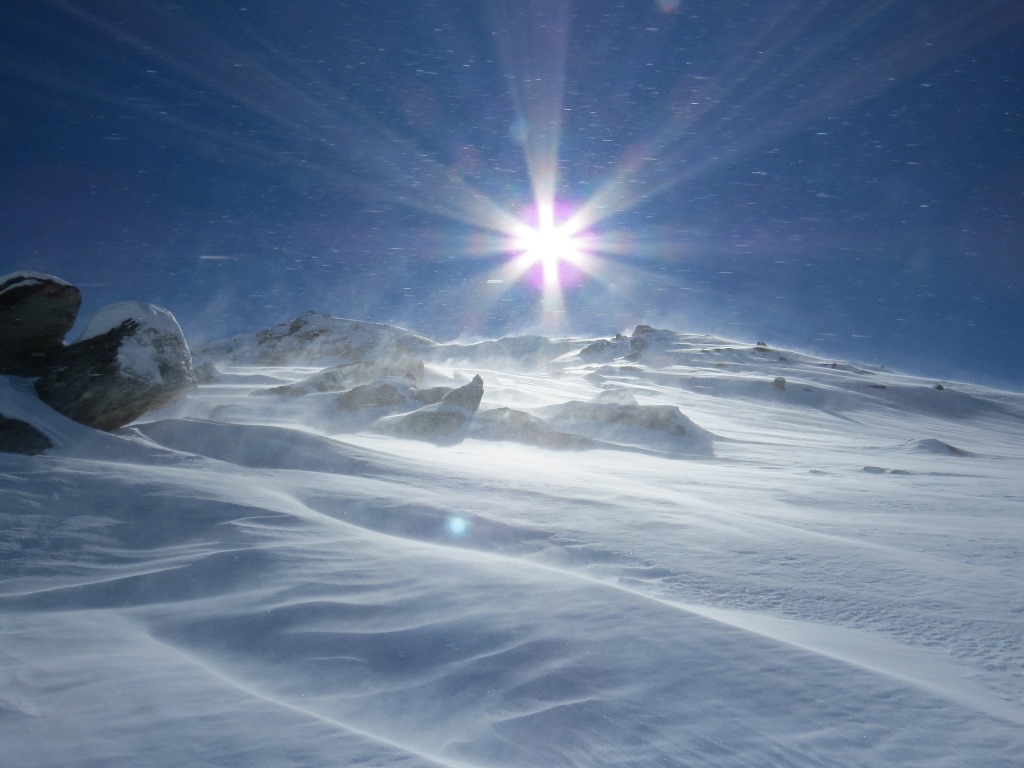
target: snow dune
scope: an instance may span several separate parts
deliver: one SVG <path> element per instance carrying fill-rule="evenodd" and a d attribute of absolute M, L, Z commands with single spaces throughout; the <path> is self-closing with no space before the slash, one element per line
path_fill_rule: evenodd
<path fill-rule="evenodd" d="M 1024 396 L 963 384 L 944 383 L 737 342 L 649 329 L 642 342 L 563 339 L 446 346 L 389 329 L 314 319 L 318 361 L 285 345 L 268 352 L 249 336 L 199 352 L 220 371 L 182 404 L 111 436 L 76 426 L 35 402 L 24 379 L 0 379 L 0 412 L 36 424 L 57 446 L 41 457 L 0 454 L 0 741 L 11 766 L 793 766 L 1020 766 L 1024 739 Z M 482 400 L 456 399 L 465 430 L 455 444 L 395 438 L 380 424 L 439 409 L 441 392 L 471 387 L 480 375 Z M 313 374 L 375 357 L 368 350 L 424 362 L 407 377 L 383 370 L 373 399 L 342 395 L 368 382 Z M 303 381 L 297 393 L 266 391 Z"/>

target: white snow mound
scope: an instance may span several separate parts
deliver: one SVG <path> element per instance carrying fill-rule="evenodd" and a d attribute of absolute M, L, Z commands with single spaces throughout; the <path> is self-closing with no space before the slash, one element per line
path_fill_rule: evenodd
<path fill-rule="evenodd" d="M 619 338 L 582 356 L 540 343 L 503 344 L 531 361 L 556 353 L 550 364 L 490 370 L 459 362 L 463 348 L 427 361 L 424 390 L 404 378 L 378 379 L 345 391 L 310 385 L 310 370 L 273 363 L 235 367 L 153 419 L 108 435 L 71 423 L 34 399 L 31 380 L 0 377 L 0 414 L 30 422 L 57 444 L 42 456 L 0 454 L 0 734 L 3 766 L 279 768 L 283 766 L 506 768 L 629 766 L 1019 768 L 1024 750 L 1024 493 L 1024 396 L 963 384 L 933 392 L 923 380 L 741 343 L 651 330 L 638 355 Z M 334 353 L 382 354 L 381 339 L 409 339 L 404 330 L 309 317 L 293 332 L 262 335 L 289 354 L 300 348 L 302 329 L 328 329 Z M 251 393 L 305 381 L 303 396 Z M 977 451 L 969 461 L 940 455 L 956 444 Z M 109 312 L 101 330 L 139 311 Z"/>

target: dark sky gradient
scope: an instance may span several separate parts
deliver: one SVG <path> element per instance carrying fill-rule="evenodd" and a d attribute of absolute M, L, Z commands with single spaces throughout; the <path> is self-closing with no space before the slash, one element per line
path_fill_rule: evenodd
<path fill-rule="evenodd" d="M 86 314 L 111 301 L 142 299 L 170 308 L 191 337 L 212 337 L 264 327 L 311 309 L 363 319 L 399 322 L 436 338 L 540 330 L 540 296 L 528 283 L 487 283 L 509 257 L 480 247 L 492 237 L 480 212 L 483 198 L 520 217 L 533 202 L 526 154 L 558 145 L 558 198 L 575 206 L 597 198 L 603 218 L 590 229 L 599 242 L 620 244 L 598 277 L 566 286 L 563 331 L 610 334 L 643 322 L 801 348 L 935 376 L 1024 388 L 1024 356 L 1016 349 L 1024 330 L 1024 4 L 1017 0 L 764 3 L 723 0 L 517 0 L 329 0 L 199 2 L 5 0 L 0 8 L 0 271 L 50 271 L 83 287 Z"/>

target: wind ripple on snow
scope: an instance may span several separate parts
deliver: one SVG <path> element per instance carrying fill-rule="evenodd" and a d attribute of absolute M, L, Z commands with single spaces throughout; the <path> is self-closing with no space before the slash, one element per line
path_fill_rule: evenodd
<path fill-rule="evenodd" d="M 328 438 L 291 428 L 248 424 L 232 424 L 192 419 L 171 419 L 141 424 L 134 428 L 162 446 L 176 450 L 189 452 L 248 468 L 286 469 L 343 474 L 358 474 L 371 471 L 374 465 L 352 449 Z"/>
<path fill-rule="evenodd" d="M 44 457 L 0 456 L 0 762 L 23 765 L 267 768 L 302 765 L 497 768 L 700 765 L 716 768 L 959 768 L 966 765 L 1018 768 L 1023 753 L 1020 592 L 1022 558 L 1019 421 L 983 418 L 996 413 L 975 400 L 1018 408 L 1020 397 L 964 387 L 964 399 L 883 370 L 824 365 L 818 359 L 650 329 L 595 350 L 593 362 L 565 352 L 548 370 L 489 372 L 477 423 L 463 442 L 443 447 L 364 431 L 335 439 L 337 393 L 249 398 L 250 385 L 212 384 L 164 418 L 94 440 L 38 406 L 24 382 L 0 386 L 6 404 L 63 440 Z M 359 344 L 321 346 L 332 354 L 389 353 L 394 329 L 359 326 Z M 311 317 L 268 338 L 282 349 L 350 325 Z M 425 350 L 452 384 L 472 376 L 432 343 Z M 500 345 L 502 350 L 541 357 L 576 342 Z M 879 453 L 907 475 L 860 472 Z M 175 413 L 219 414 L 236 424 L 171 417 Z M 950 445 L 972 449 L 973 458 L 946 457 Z M 857 421 L 836 419 L 840 406 L 857 409 Z M 602 365 L 620 352 L 636 359 Z M 942 442 L 907 440 L 934 433 Z"/>

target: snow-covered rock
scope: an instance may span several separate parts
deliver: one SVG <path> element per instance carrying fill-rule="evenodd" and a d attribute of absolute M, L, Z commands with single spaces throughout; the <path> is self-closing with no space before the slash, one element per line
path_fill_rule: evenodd
<path fill-rule="evenodd" d="M 420 357 L 435 346 L 435 342 L 412 332 L 395 326 L 351 320 L 311 311 L 289 322 L 251 334 L 244 334 L 227 339 L 207 343 L 199 347 L 198 354 L 216 361 L 237 365 L 307 365 L 329 363 L 340 365 L 391 358 Z"/>
<path fill-rule="evenodd" d="M 468 384 L 452 390 L 443 396 L 439 402 L 404 415 L 384 419 L 376 425 L 376 430 L 395 436 L 423 440 L 440 444 L 453 444 L 459 442 L 466 436 L 467 430 L 480 405 L 484 388 L 482 378 L 477 374 Z"/>
<path fill-rule="evenodd" d="M 454 389 L 445 395 L 437 405 L 438 410 L 442 411 L 463 413 L 471 416 L 478 410 L 482 397 L 484 388 L 482 378 L 476 374 L 469 383 L 461 387 Z"/>
<path fill-rule="evenodd" d="M 404 406 L 410 401 L 408 385 L 402 386 L 404 382 L 386 381 L 378 381 L 373 383 L 358 385 L 340 395 L 337 400 L 337 407 L 342 410 L 364 410 L 381 408 L 392 409 Z"/>
<path fill-rule="evenodd" d="M 215 382 L 221 377 L 221 373 L 214 363 L 210 360 L 206 360 L 192 366 L 199 384 L 210 384 Z"/>
<path fill-rule="evenodd" d="M 907 452 L 947 456 L 974 457 L 976 454 L 940 440 L 932 438 L 925 438 L 910 441 L 906 445 Z"/>
<path fill-rule="evenodd" d="M 368 384 L 378 380 L 393 377 L 405 377 L 416 383 L 423 377 L 424 363 L 417 359 L 397 359 L 395 360 L 375 360 L 330 367 L 308 377 L 299 382 L 273 387 L 263 391 L 268 394 L 303 395 L 321 392 L 343 391 L 354 386 Z"/>
<path fill-rule="evenodd" d="M 602 362 L 608 362 L 628 355 L 632 350 L 630 339 L 618 333 L 613 339 L 600 339 L 588 345 L 578 352 L 578 357 L 582 360 L 589 363 Z"/>
<path fill-rule="evenodd" d="M 440 386 L 413 389 L 410 396 L 421 404 L 430 405 L 440 402 L 446 395 L 452 391 L 452 387 Z"/>
<path fill-rule="evenodd" d="M 130 423 L 149 411 L 168 406 L 179 400 L 195 387 L 196 380 L 187 343 L 172 313 L 153 305 L 139 302 L 127 302 L 103 308 L 90 320 L 78 341 L 63 350 L 52 369 L 36 381 L 36 391 L 44 402 L 71 419 L 102 430 L 111 431 Z"/>
<path fill-rule="evenodd" d="M 62 279 L 46 274 L 30 272 L 19 272 L 0 277 L 0 372 L 13 375 L 34 376 L 42 374 L 61 351 L 64 338 L 75 322 L 81 302 L 80 290 Z"/>
<path fill-rule="evenodd" d="M 468 366 L 510 370 L 536 370 L 545 368 L 549 362 L 563 354 L 578 349 L 578 343 L 574 340 L 559 339 L 554 340 L 539 336 L 528 335 L 481 341 L 470 344 L 451 343 L 438 346 L 431 355 L 431 359 L 443 361 L 456 362 Z"/>
<path fill-rule="evenodd" d="M 679 334 L 673 331 L 664 329 L 656 329 L 648 325 L 637 325 L 629 339 L 630 351 L 628 359 L 637 361 L 645 357 L 649 359 L 658 359 L 663 358 L 679 345 Z"/>
<path fill-rule="evenodd" d="M 697 425 L 680 411 L 678 407 L 670 405 L 634 405 L 615 403 L 572 401 L 538 409 L 538 414 L 551 428 L 606 442 L 670 452 L 711 456 L 713 452 L 713 435 Z"/>
<path fill-rule="evenodd" d="M 52 443 L 45 435 L 32 425 L 23 421 L 0 415 L 0 452 L 34 455 L 41 453 L 52 447 Z"/>
<path fill-rule="evenodd" d="M 471 437 L 488 440 L 519 443 L 552 450 L 581 450 L 598 447 L 598 442 L 582 436 L 556 430 L 537 417 L 519 410 L 504 407 L 480 411 L 472 422 Z"/>

